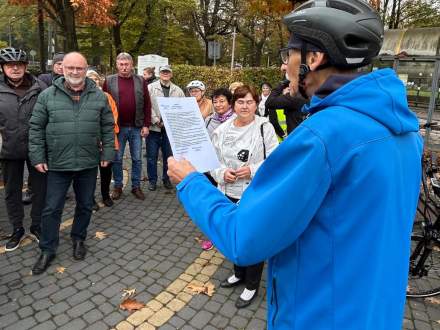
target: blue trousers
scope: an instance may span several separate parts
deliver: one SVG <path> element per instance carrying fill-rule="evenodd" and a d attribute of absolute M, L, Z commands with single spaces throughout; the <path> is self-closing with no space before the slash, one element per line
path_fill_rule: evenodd
<path fill-rule="evenodd" d="M 140 183 L 142 167 L 141 152 L 142 147 L 141 128 L 131 127 L 121 127 L 118 136 L 119 146 L 113 166 L 114 188 L 122 188 L 123 184 L 123 165 L 122 167 L 123 158 L 127 141 L 128 141 L 129 145 L 132 163 L 131 179 L 132 181 L 132 188 L 140 188 Z"/>

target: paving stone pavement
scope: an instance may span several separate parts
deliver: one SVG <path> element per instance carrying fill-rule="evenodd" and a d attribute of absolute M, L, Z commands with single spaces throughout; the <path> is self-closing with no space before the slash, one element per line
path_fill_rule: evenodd
<path fill-rule="evenodd" d="M 203 252 L 194 238 L 201 234 L 188 218 L 178 201 L 174 191 L 169 191 L 160 186 L 156 192 L 149 192 L 143 182 L 146 199 L 142 202 L 135 199 L 130 192 L 130 183 L 125 187 L 123 197 L 111 208 L 103 207 L 93 215 L 87 240 L 88 254 L 84 261 L 74 261 L 71 255 L 70 230 L 69 220 L 73 217 L 74 201 L 68 199 L 63 215 L 65 228 L 61 230 L 59 247 L 56 259 L 44 275 L 32 276 L 30 271 L 39 254 L 37 243 L 30 241 L 15 251 L 6 253 L 0 250 L 0 329 L 22 330 L 27 329 L 164 329 L 265 329 L 266 316 L 265 281 L 264 274 L 258 297 L 254 303 L 246 309 L 236 310 L 234 303 L 241 290 L 219 288 L 220 282 L 231 273 L 232 266 L 221 254 L 214 250 Z M 440 306 L 421 299 L 412 299 L 407 302 L 402 329 L 440 329 Z M 123 289 L 136 288 L 135 299 L 145 303 L 145 308 L 131 314 L 119 308 Z M 212 297 L 192 294 L 188 287 L 189 283 L 202 285 L 208 282 L 214 283 L 216 291 Z M 4 190 L 0 188 L 0 237 L 10 231 L 4 204 Z M 101 240 L 94 237 L 97 230 L 106 233 L 107 237 Z M 57 267 L 65 267 L 64 273 L 57 272 Z M 6 242 L 3 236 L 0 246 Z M 26 206 L 27 215 L 31 209 Z M 26 221 L 28 229 L 29 221 L 27 216 Z"/>

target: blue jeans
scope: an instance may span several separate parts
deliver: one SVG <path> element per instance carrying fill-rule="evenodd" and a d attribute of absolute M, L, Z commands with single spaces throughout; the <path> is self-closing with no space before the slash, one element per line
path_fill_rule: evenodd
<path fill-rule="evenodd" d="M 76 205 L 71 233 L 71 237 L 74 241 L 86 239 L 88 227 L 92 213 L 94 194 L 96 185 L 97 167 L 80 171 L 49 171 L 47 175 L 47 191 L 44 210 L 43 208 L 41 223 L 41 237 L 39 245 L 42 252 L 54 255 L 59 244 L 59 231 L 62 213 L 64 207 L 66 194 L 73 180 L 73 188 L 75 193 Z"/>
<path fill-rule="evenodd" d="M 147 170 L 149 182 L 156 185 L 158 177 L 157 172 L 157 165 L 159 148 L 161 149 L 163 158 L 163 173 L 162 177 L 163 181 L 169 181 L 169 178 L 167 174 L 168 167 L 167 166 L 167 161 L 168 157 L 172 156 L 172 150 L 167 136 L 165 131 L 159 132 L 151 131 L 146 139 L 147 157 Z"/>
<path fill-rule="evenodd" d="M 125 150 L 126 143 L 128 140 L 129 145 L 132 163 L 132 173 L 131 171 L 132 188 L 140 188 L 140 183 L 142 167 L 141 152 L 142 147 L 141 128 L 131 127 L 121 127 L 118 135 L 119 147 L 115 160 L 113 164 L 114 188 L 122 188 L 123 184 L 123 172 L 122 163 Z"/>

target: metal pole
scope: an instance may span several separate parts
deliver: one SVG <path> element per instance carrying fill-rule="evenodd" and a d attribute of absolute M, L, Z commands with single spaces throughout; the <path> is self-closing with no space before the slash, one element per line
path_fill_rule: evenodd
<path fill-rule="evenodd" d="M 232 73 L 234 65 L 235 50 L 235 46 L 236 32 L 236 28 L 234 25 L 233 34 L 233 39 L 232 50 L 231 61 L 231 65 L 230 69 Z"/>
<path fill-rule="evenodd" d="M 213 43 L 213 57 L 214 61 L 213 65 L 216 66 L 216 62 L 217 48 L 217 43 L 215 40 Z"/>

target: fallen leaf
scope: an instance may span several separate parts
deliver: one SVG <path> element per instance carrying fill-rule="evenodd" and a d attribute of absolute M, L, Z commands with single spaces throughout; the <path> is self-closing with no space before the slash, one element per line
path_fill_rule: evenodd
<path fill-rule="evenodd" d="M 206 295 L 210 296 L 211 297 L 212 297 L 215 291 L 215 287 L 213 283 L 209 282 L 205 284 L 206 290 Z"/>
<path fill-rule="evenodd" d="M 204 293 L 205 289 L 205 287 L 204 286 L 200 286 L 193 284 L 189 284 L 187 287 L 195 293 Z"/>
<path fill-rule="evenodd" d="M 96 238 L 100 240 L 105 239 L 108 235 L 107 233 L 99 231 L 97 231 L 95 235 L 95 239 Z"/>
<path fill-rule="evenodd" d="M 122 310 L 126 310 L 130 312 L 134 311 L 139 310 L 144 307 L 145 307 L 145 304 L 138 301 L 134 299 L 127 298 L 120 304 L 119 308 Z"/>
<path fill-rule="evenodd" d="M 63 274 L 66 269 L 65 267 L 60 267 L 62 266 L 56 268 L 56 272 L 60 274 Z"/>
<path fill-rule="evenodd" d="M 122 298 L 127 298 L 133 296 L 135 294 L 136 290 L 135 288 L 131 289 L 125 289 L 121 291 L 123 291 L 122 296 Z"/>
<path fill-rule="evenodd" d="M 199 294 L 202 293 L 207 295 L 211 297 L 215 291 L 215 285 L 210 282 L 209 282 L 202 286 L 201 286 L 193 284 L 189 284 L 187 287 L 195 293 Z"/>
<path fill-rule="evenodd" d="M 425 302 L 426 301 L 432 304 L 439 305 L 440 305 L 440 299 L 433 297 L 427 297 L 429 298 L 425 298 Z"/>

